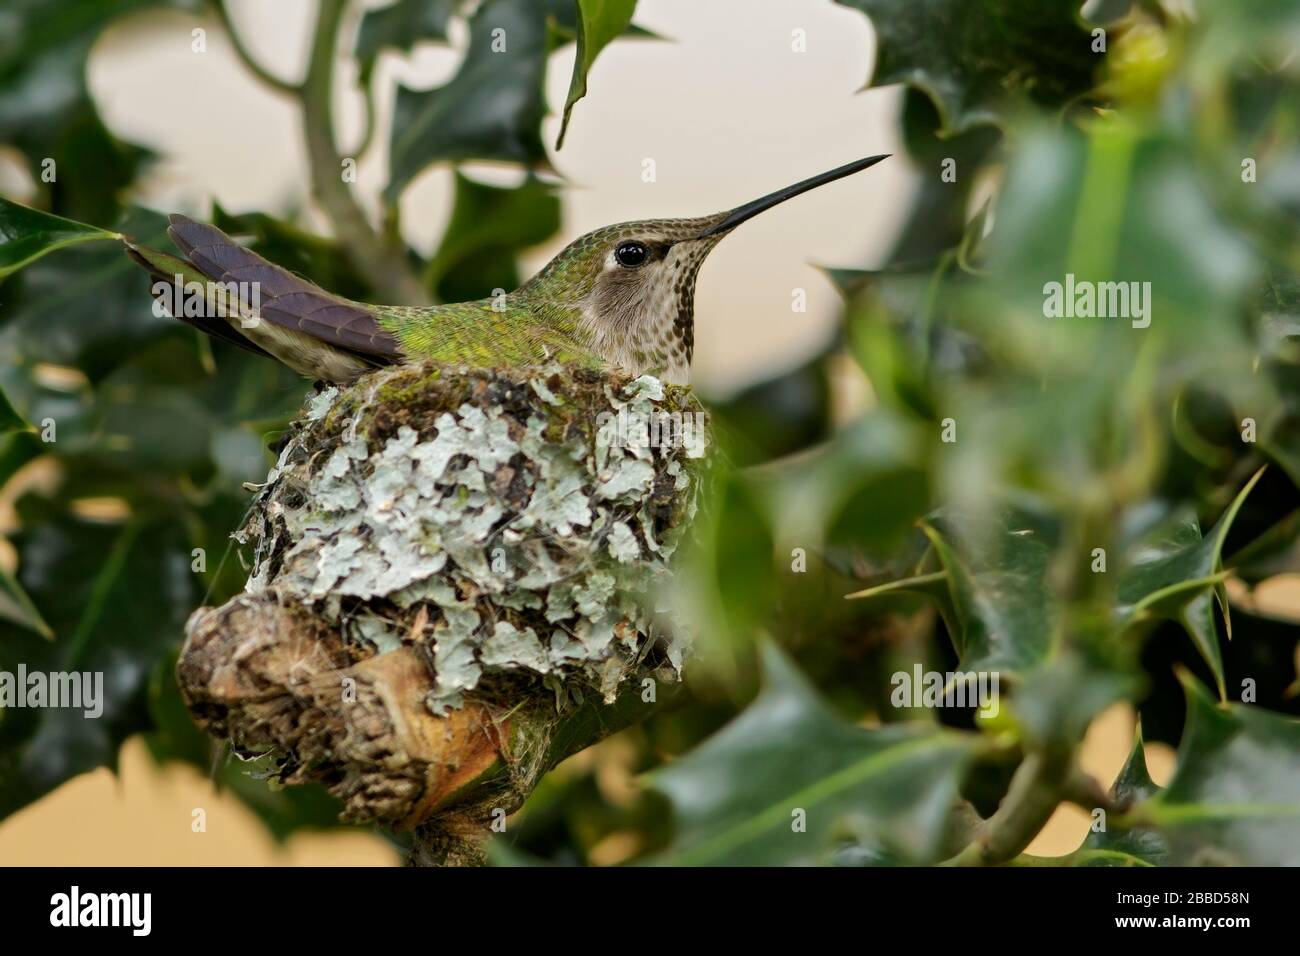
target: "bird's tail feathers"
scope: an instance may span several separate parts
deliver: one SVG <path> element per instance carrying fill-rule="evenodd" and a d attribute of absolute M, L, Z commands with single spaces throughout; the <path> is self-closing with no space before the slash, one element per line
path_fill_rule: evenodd
<path fill-rule="evenodd" d="M 192 264 L 175 256 L 140 245 L 128 237 L 125 241 L 128 256 L 147 271 L 154 280 L 150 291 L 170 315 L 208 334 L 260 355 L 271 357 L 269 353 L 240 333 L 223 316 L 223 310 L 229 308 L 229 299 L 224 297 L 219 301 L 217 292 L 208 282 L 208 278 Z M 204 289 L 204 307 L 201 311 L 185 308 L 183 296 L 177 293 L 187 287 Z"/>
<path fill-rule="evenodd" d="M 156 280 L 151 290 L 169 306 L 168 313 L 210 334 L 253 351 L 270 356 L 313 378 L 349 380 L 367 368 L 399 361 L 403 357 L 396 337 L 381 325 L 370 307 L 335 296 L 242 246 L 216 227 L 172 214 L 168 234 L 184 258 L 149 249 L 127 240 L 127 253 Z"/>
<path fill-rule="evenodd" d="M 328 293 L 312 283 L 267 260 L 236 242 L 218 228 L 177 215 L 171 215 L 168 235 L 194 267 L 210 280 L 223 284 L 234 283 L 239 290 L 256 289 L 258 316 L 279 328 L 303 334 L 318 342 L 347 352 L 372 363 L 382 364 L 400 359 L 401 352 L 396 338 L 379 324 L 373 312 L 365 306 Z"/>

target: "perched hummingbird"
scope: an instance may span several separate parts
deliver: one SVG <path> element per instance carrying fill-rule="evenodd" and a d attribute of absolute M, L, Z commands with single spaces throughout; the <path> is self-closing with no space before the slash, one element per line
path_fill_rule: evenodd
<path fill-rule="evenodd" d="M 531 365 L 551 361 L 618 369 L 635 374 L 652 371 L 672 383 L 688 383 L 694 336 L 694 292 L 699 269 L 710 251 L 738 225 L 788 199 L 876 164 L 887 156 L 878 155 L 852 162 L 722 213 L 691 219 L 653 219 L 606 226 L 576 239 L 515 292 L 502 297 L 420 308 L 366 304 L 334 295 L 243 248 L 218 229 L 174 214 L 167 232 L 186 259 L 127 243 L 130 256 L 165 283 L 235 284 L 227 288 L 258 289 L 256 308 L 245 297 L 234 310 L 172 309 L 172 314 L 208 333 L 270 357 L 311 378 L 344 385 L 374 366 L 431 358 L 448 363 L 490 367 Z"/>

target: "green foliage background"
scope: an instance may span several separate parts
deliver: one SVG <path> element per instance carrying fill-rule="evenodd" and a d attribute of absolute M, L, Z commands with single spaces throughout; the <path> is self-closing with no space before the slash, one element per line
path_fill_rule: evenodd
<path fill-rule="evenodd" d="M 675 596 L 702 635 L 689 702 L 623 734 L 620 751 L 649 786 L 614 800 L 589 763 L 545 780 L 496 854 L 499 863 L 584 862 L 613 834 L 628 838 L 626 858 L 659 863 L 1039 863 L 1021 852 L 1060 801 L 1108 809 L 1108 827 L 1057 864 L 1300 863 L 1300 734 L 1295 622 L 1266 617 L 1240 598 L 1255 584 L 1300 566 L 1300 7 L 1285 0 L 1174 4 L 1046 0 L 836 0 L 870 18 L 879 46 L 873 84 L 905 83 L 902 135 L 922 185 L 888 264 L 832 274 L 845 295 L 843 334 L 822 356 L 715 407 L 727 457 Z M 151 314 L 142 277 L 104 233 L 7 204 L 0 206 L 0 482 L 15 507 L 16 574 L 0 577 L 0 669 L 104 670 L 108 687 L 106 717 L 94 723 L 60 710 L 0 712 L 0 816 L 10 814 L 76 774 L 113 762 L 124 738 L 145 733 L 156 758 L 213 766 L 209 744 L 186 719 L 170 674 L 186 614 L 241 589 L 240 562 L 219 557 L 269 459 L 265 448 L 295 413 L 304 387 L 292 374 Z M 588 70 L 605 46 L 633 34 L 634 0 L 400 0 L 364 16 L 351 51 L 368 86 L 379 50 L 445 40 L 451 17 L 467 17 L 470 48 L 457 74 L 438 90 L 398 89 L 384 229 L 357 235 L 346 196 L 316 185 L 343 241 L 314 235 L 272 215 L 213 210 L 212 219 L 272 259 L 343 294 L 378 299 L 397 286 L 429 300 L 460 300 L 517 284 L 517 255 L 561 229 L 559 201 L 539 178 L 507 190 L 457 176 L 451 224 L 428 262 L 399 245 L 396 200 L 429 164 L 489 159 L 545 170 L 543 85 L 550 51 L 578 42 L 564 122 L 580 123 Z M 4 12 L 18 41 L 0 44 L 0 137 L 31 163 L 41 210 L 165 246 L 165 217 L 119 200 L 151 158 L 105 129 L 85 88 L 85 60 L 94 38 L 124 14 L 146 7 L 200 8 L 183 0 L 16 0 Z M 1078 774 L 1077 746 L 1098 712 L 1122 699 L 1139 709 L 1144 737 L 1178 747 L 1176 774 L 1163 790 L 1147 777 L 1141 739 L 1109 796 Z M 1004 714 L 978 723 L 966 712 L 892 708 L 890 676 L 919 662 L 930 670 L 997 670 L 1004 680 Z M 1065 278 L 1152 283 L 1153 321 L 1143 330 L 1121 320 L 1043 318 L 1043 285 Z M 217 774 L 279 834 L 334 824 L 332 800 L 313 789 L 271 791 L 237 762 L 217 760 Z M 878 400 L 857 422 L 831 426 L 829 368 L 846 353 L 863 367 Z M 333 68 L 325 55 L 299 90 L 248 64 L 265 81 L 301 98 L 322 169 L 338 169 L 331 125 L 312 93 Z M 322 0 L 319 34 L 328 55 L 346 3 Z M 495 27 L 511 37 L 507 55 L 488 53 Z M 44 158 L 58 162 L 57 184 L 40 183 Z M 190 570 L 195 547 L 211 556 L 202 574 Z M 57 423 L 57 443 L 40 441 L 43 421 Z"/>

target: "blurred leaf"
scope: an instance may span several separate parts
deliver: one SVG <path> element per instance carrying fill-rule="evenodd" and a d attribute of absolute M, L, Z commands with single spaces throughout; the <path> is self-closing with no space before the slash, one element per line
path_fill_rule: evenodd
<path fill-rule="evenodd" d="M 45 447 L 33 430 L 10 431 L 0 437 L 0 488 L 2 488 L 12 475 L 43 451 Z"/>
<path fill-rule="evenodd" d="M 12 144 L 25 154 L 33 179 L 47 190 L 52 211 L 91 222 L 110 222 L 118 212 L 117 192 L 131 182 L 146 152 L 117 140 L 100 121 L 86 84 L 86 60 L 94 43 L 110 24 L 127 14 L 150 8 L 198 9 L 200 0 L 10 0 L 0 14 L 0 142 Z M 53 180 L 47 183 L 42 177 L 47 159 L 53 162 Z"/>
<path fill-rule="evenodd" d="M 587 77 L 596 59 L 605 47 L 629 28 L 636 6 L 636 0 L 576 0 L 579 12 L 577 24 L 577 53 L 556 145 L 557 150 L 562 148 L 573 106 L 587 93 Z"/>
<path fill-rule="evenodd" d="M 185 620 L 199 596 L 196 577 L 190 570 L 189 546 L 181 530 L 167 524 L 132 520 L 124 524 L 94 524 L 61 511 L 57 504 L 29 495 L 19 503 L 22 529 L 15 541 L 20 555 L 20 579 L 59 637 L 52 643 L 0 625 L 0 669 L 15 673 L 20 662 L 30 672 L 72 671 L 102 675 L 102 715 L 91 719 L 80 709 L 54 708 L 5 710 L 0 725 L 0 819 L 14 812 L 78 773 L 115 763 L 118 747 L 130 734 L 149 728 L 144 691 L 158 654 L 178 644 Z"/>
<path fill-rule="evenodd" d="M 1260 346 L 1270 378 L 1290 412 L 1300 411 L 1300 273 L 1276 268 L 1270 270 L 1263 276 L 1251 305 L 1253 311 L 1259 315 L 1260 327 Z"/>
<path fill-rule="evenodd" d="M 929 477 L 926 473 L 921 433 L 911 422 L 877 410 L 836 431 L 827 442 L 797 459 L 773 463 L 760 472 L 774 480 L 770 510 L 782 516 L 782 533 L 793 542 L 819 543 L 828 549 L 854 552 L 859 562 L 872 563 L 901 552 L 929 506 Z"/>
<path fill-rule="evenodd" d="M 54 635 L 31 600 L 9 571 L 0 567 L 0 618 L 13 622 L 34 631 L 44 637 L 53 639 Z"/>
<path fill-rule="evenodd" d="M 958 134 L 978 124 L 1001 122 L 1010 93 L 1022 94 L 1045 106 L 1059 106 L 1092 87 L 1092 74 L 1101 57 L 1091 52 L 1091 37 L 1079 17 L 1079 0 L 990 0 L 976 5 L 963 0 L 835 0 L 841 4 L 868 14 L 876 36 L 876 65 L 870 86 L 904 83 L 924 91 L 934 102 L 942 119 L 942 135 Z"/>
<path fill-rule="evenodd" d="M 8 397 L 4 392 L 0 390 L 0 438 L 6 437 L 14 433 L 28 430 L 32 427 L 13 407 Z"/>
<path fill-rule="evenodd" d="M 43 256 L 62 248 L 86 241 L 121 238 L 118 234 L 32 209 L 0 197 L 0 280 Z"/>
<path fill-rule="evenodd" d="M 1151 830 L 1142 828 L 1129 829 L 1113 826 L 1108 818 L 1104 832 L 1091 831 L 1079 849 L 1064 858 L 1043 860 L 1052 864 L 1095 867 L 1163 865 L 1166 861 L 1167 849 L 1162 838 Z M 1125 806 L 1135 805 L 1149 799 L 1160 791 L 1151 780 L 1147 770 L 1140 727 L 1136 741 L 1128 759 L 1110 790 L 1110 795 L 1116 803 Z"/>
<path fill-rule="evenodd" d="M 1016 187 L 1002 190 L 996 208 L 996 226 L 985 241 L 991 278 L 973 290 L 980 294 L 970 313 L 971 327 L 992 349 L 1003 348 L 1045 374 L 1081 373 L 1104 355 L 1109 363 L 1130 362 L 1148 338 L 1155 338 L 1166 356 L 1174 349 L 1218 375 L 1249 377 L 1252 359 L 1239 317 L 1258 267 L 1249 243 L 1222 214 L 1214 182 L 1199 168 L 1183 142 L 1154 126 L 1119 116 L 1091 121 L 1082 132 L 1065 125 L 1030 129 L 1010 162 L 1006 179 Z M 1099 309 L 1103 282 L 1118 283 L 1109 316 L 1082 317 L 1074 307 L 1081 295 L 1096 289 Z M 1050 284 L 1057 284 L 1063 316 L 1048 315 Z M 998 320 L 991 322 L 979 307 L 999 302 Z M 1138 296 L 1143 300 L 1146 315 L 1138 316 Z"/>
<path fill-rule="evenodd" d="M 360 65 L 360 77 L 363 85 L 368 81 L 378 56 L 383 49 L 392 48 L 409 52 L 417 43 L 425 41 L 446 41 L 448 22 L 462 0 L 397 0 L 390 5 L 366 11 L 357 34 L 355 53 Z"/>
<path fill-rule="evenodd" d="M 935 859 L 958 785 L 973 751 L 971 741 L 954 732 L 907 724 L 869 730 L 843 722 L 822 703 L 811 686 L 777 650 L 766 644 L 762 650 L 765 685 L 759 697 L 737 719 L 687 755 L 651 775 L 651 783 L 672 801 L 677 834 L 673 845 L 656 863 L 672 865 L 751 865 L 804 864 L 827 860 L 835 842 L 856 841 L 917 862 Z M 794 828 L 800 810 L 806 817 L 806 833 Z"/>
<path fill-rule="evenodd" d="M 901 120 L 903 139 L 910 158 L 917 167 L 930 173 L 921 177 L 907 223 L 895 244 L 889 262 L 900 263 L 932 257 L 957 246 L 966 230 L 969 214 L 971 193 L 979 181 L 978 175 L 965 175 L 979 170 L 989 159 L 1001 136 L 997 127 L 982 124 L 956 136 L 944 134 L 942 117 L 934 101 L 923 91 L 910 86 L 905 89 Z M 942 175 L 946 167 L 958 173 L 955 182 Z"/>
<path fill-rule="evenodd" d="M 1026 741 L 1038 749 L 1065 752 L 1078 746 L 1092 721 L 1110 705 L 1132 696 L 1137 689 L 1133 675 L 1110 662 L 1101 660 L 1093 648 L 1072 645 L 1023 674 L 1010 701 L 1012 711 Z"/>
<path fill-rule="evenodd" d="M 990 372 L 990 362 L 984 343 L 958 326 L 951 315 L 952 303 L 963 289 L 965 280 L 956 271 L 956 250 L 948 250 L 932 261 L 899 263 L 882 270 L 851 272 L 840 270 L 833 277 L 850 297 L 846 321 L 851 349 L 883 405 L 926 418 L 938 419 L 941 386 L 951 387 Z"/>
<path fill-rule="evenodd" d="M 1224 695 L 1224 670 L 1213 608 L 1216 598 L 1224 612 L 1229 635 L 1231 630 L 1226 597 L 1222 589 L 1222 552 L 1224 541 L 1242 504 L 1260 477 L 1263 471 L 1256 473 L 1244 486 L 1207 536 L 1202 537 L 1195 516 L 1181 511 L 1129 543 L 1119 584 L 1117 616 L 1121 627 L 1152 617 L 1171 619 L 1182 623 L 1214 675 L 1220 696 Z"/>
<path fill-rule="evenodd" d="M 830 432 L 831 391 L 825 358 L 820 356 L 792 370 L 750 385 L 730 397 L 706 399 L 716 437 L 738 468 L 759 464 L 804 450 L 828 437 Z"/>
<path fill-rule="evenodd" d="M 1300 44 L 1300 10 L 1289 0 L 1252 0 L 1239 4 L 1205 4 L 1203 28 L 1197 33 L 1194 65 L 1202 74 L 1213 74 L 1226 68 L 1230 60 L 1240 58 L 1291 57 Z"/>
<path fill-rule="evenodd" d="M 146 343 L 164 335 L 182 334 L 185 328 L 173 318 L 154 316 L 147 275 L 126 256 L 118 243 L 70 247 L 57 257 L 37 261 L 4 284 L 5 322 L 0 325 L 0 355 L 13 364 L 38 361 L 81 369 L 93 382 L 136 353 Z M 143 244 L 165 249 L 167 219 L 150 211 L 134 210 L 120 223 L 119 230 L 138 239 Z"/>
<path fill-rule="evenodd" d="M 1300 486 L 1300 415 L 1290 412 L 1280 416 L 1266 426 L 1260 438 L 1261 450 L 1287 474 L 1293 482 Z"/>
<path fill-rule="evenodd" d="M 426 283 L 443 302 L 460 302 L 491 296 L 496 289 L 511 291 L 520 285 L 517 257 L 521 251 L 544 242 L 560 229 L 560 201 L 552 190 L 538 180 L 530 178 L 517 188 L 500 188 L 476 182 L 457 172 L 455 179 L 455 196 L 451 217 L 438 250 L 428 266 L 425 275 Z"/>
<path fill-rule="evenodd" d="M 546 153 L 540 137 L 540 125 L 546 111 L 543 87 L 547 58 L 562 37 L 557 28 L 569 34 L 576 30 L 576 5 L 573 0 L 486 0 L 470 19 L 469 49 L 456 75 L 443 87 L 422 92 L 398 86 L 390 153 L 390 180 L 385 194 L 390 205 L 425 167 L 437 161 L 496 160 L 531 166 L 546 165 Z"/>
<path fill-rule="evenodd" d="M 778 585 L 774 564 L 773 526 L 756 481 L 716 461 L 709 481 L 707 506 L 700 509 L 689 536 L 683 541 L 679 567 L 672 580 L 674 604 L 701 636 L 695 657 L 696 673 L 702 678 L 705 674 L 728 685 L 732 691 L 753 683 L 755 642 L 772 621 Z"/>
<path fill-rule="evenodd" d="M 1300 860 L 1300 761 L 1300 723 L 1251 705 L 1217 705 L 1195 680 L 1185 673 L 1180 675 L 1187 699 L 1187 717 L 1174 776 L 1166 788 L 1136 808 L 1133 815 L 1144 825 L 1154 826 L 1167 844 L 1167 862 L 1173 865 L 1219 865 L 1284 866 Z"/>

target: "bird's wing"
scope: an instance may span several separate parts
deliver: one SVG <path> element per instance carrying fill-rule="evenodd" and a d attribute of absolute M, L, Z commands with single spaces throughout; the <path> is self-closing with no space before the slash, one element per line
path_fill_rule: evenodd
<path fill-rule="evenodd" d="M 398 361 L 402 356 L 397 339 L 377 322 L 375 316 L 364 307 L 335 296 L 263 258 L 235 242 L 214 226 L 200 223 L 180 215 L 171 215 L 168 235 L 190 262 L 208 279 L 222 283 L 236 283 L 242 298 L 246 283 L 256 283 L 259 299 L 257 313 L 261 318 L 283 329 L 304 334 L 318 341 L 380 364 Z"/>

